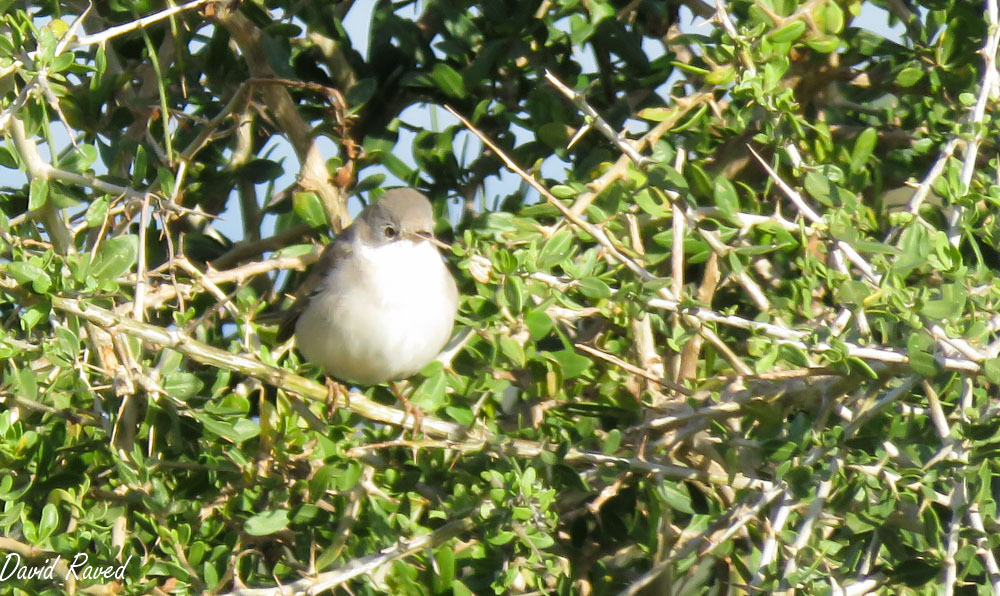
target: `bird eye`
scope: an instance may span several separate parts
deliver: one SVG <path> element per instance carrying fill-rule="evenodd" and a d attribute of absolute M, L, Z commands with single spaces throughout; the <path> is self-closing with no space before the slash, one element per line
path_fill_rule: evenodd
<path fill-rule="evenodd" d="M 395 227 L 391 225 L 386 225 L 383 230 L 384 234 L 387 239 L 394 239 L 397 235 L 397 231 Z"/>

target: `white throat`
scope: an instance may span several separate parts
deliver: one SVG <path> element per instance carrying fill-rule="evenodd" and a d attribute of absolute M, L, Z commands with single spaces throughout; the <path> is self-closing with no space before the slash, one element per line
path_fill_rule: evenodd
<path fill-rule="evenodd" d="M 358 246 L 356 253 L 359 258 L 367 261 L 370 289 L 377 294 L 376 298 L 393 302 L 407 299 L 408 288 L 414 288 L 441 278 L 442 272 L 447 273 L 440 254 L 434 246 L 428 242 L 415 242 L 408 240 L 400 240 L 376 247 L 362 245 Z"/>

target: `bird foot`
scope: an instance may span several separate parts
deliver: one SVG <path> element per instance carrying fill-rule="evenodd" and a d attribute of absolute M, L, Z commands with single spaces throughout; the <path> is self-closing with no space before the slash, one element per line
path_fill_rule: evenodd
<path fill-rule="evenodd" d="M 331 378 L 327 376 L 325 383 L 327 390 L 326 402 L 328 419 L 332 419 L 339 407 L 337 396 L 343 397 L 346 407 L 350 408 L 350 392 L 344 385 L 335 381 Z"/>

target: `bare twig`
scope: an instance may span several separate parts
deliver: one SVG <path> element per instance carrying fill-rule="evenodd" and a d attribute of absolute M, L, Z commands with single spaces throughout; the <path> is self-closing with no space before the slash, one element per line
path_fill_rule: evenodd
<path fill-rule="evenodd" d="M 686 396 L 692 396 L 694 393 L 689 389 L 667 379 L 654 376 L 644 369 L 627 362 L 613 355 L 580 343 L 576 343 L 575 347 L 580 350 L 613 364 L 629 372 L 640 376 L 648 380 L 661 386 Z"/>
<path fill-rule="evenodd" d="M 560 91 L 584 113 L 587 126 L 593 127 L 613 141 L 616 147 L 632 161 L 641 167 L 651 164 L 653 160 L 639 154 L 637 150 L 608 124 L 585 99 L 582 95 L 567 86 L 550 71 L 546 69 L 545 74 L 546 80 Z"/>
<path fill-rule="evenodd" d="M 961 175 L 961 187 L 963 196 L 968 193 L 976 166 L 977 158 L 983 132 L 982 125 L 988 101 L 995 93 L 995 88 L 1000 78 L 996 63 L 997 53 L 1000 42 L 1000 11 L 997 0 L 987 0 L 986 5 L 989 34 L 981 52 L 984 63 L 984 68 L 980 90 L 970 118 L 970 126 L 972 130 L 972 137 L 966 146 Z M 958 227 L 965 209 L 959 204 L 953 206 L 948 218 L 948 239 L 953 246 L 958 246 L 961 239 L 961 231 Z"/>
<path fill-rule="evenodd" d="M 115 37 L 143 28 L 179 13 L 197 8 L 213 0 L 193 0 L 189 2 L 178 6 L 172 6 L 151 15 L 134 20 L 105 30 L 94 34 L 77 37 L 76 41 L 71 44 L 74 48 L 102 44 Z M 78 20 L 82 21 L 86 14 L 85 12 Z"/>

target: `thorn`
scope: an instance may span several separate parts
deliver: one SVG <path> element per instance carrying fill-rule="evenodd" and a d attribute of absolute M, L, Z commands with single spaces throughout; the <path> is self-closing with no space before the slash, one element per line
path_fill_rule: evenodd
<path fill-rule="evenodd" d="M 592 129 L 591 123 L 587 122 L 580 128 L 568 144 L 566 148 L 570 149 L 588 132 Z"/>

